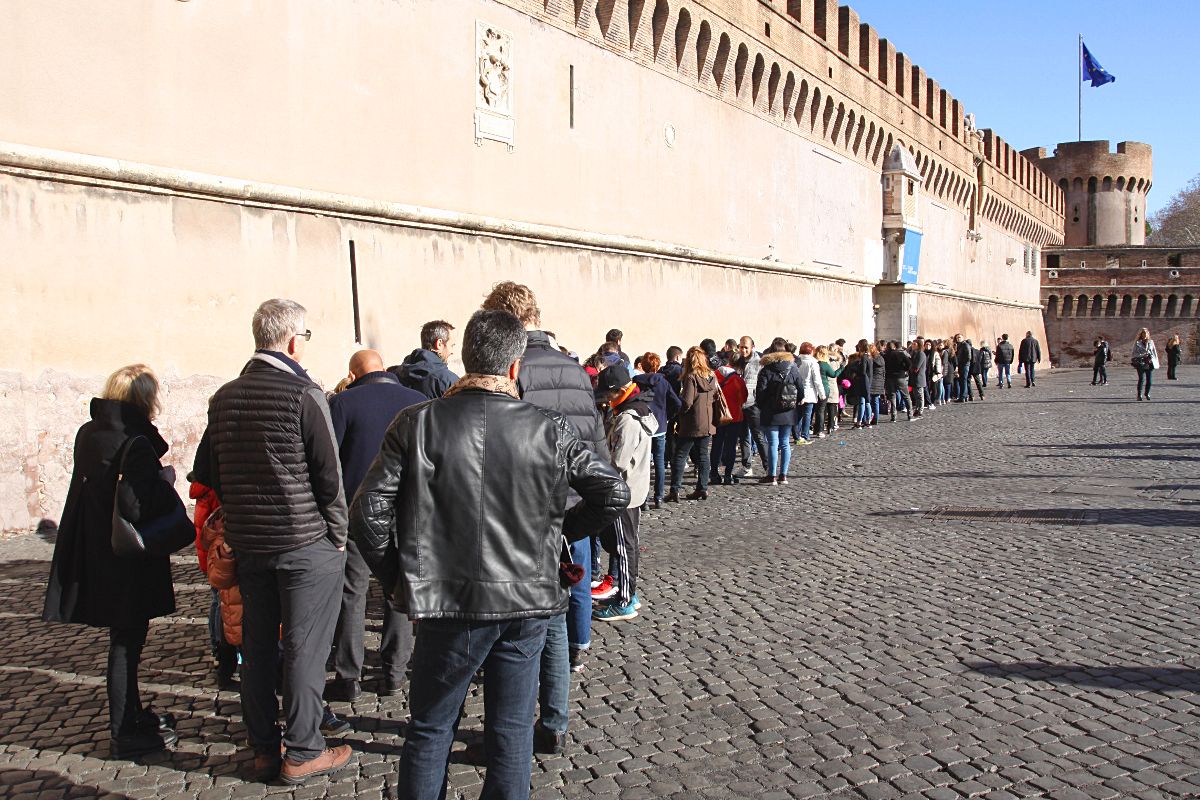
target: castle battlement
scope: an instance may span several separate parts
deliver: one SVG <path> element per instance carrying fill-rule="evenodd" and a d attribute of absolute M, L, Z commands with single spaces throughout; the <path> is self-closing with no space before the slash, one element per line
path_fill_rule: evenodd
<path fill-rule="evenodd" d="M 1053 155 L 1047 155 L 1046 147 L 1026 150 L 1025 155 L 1036 163 L 1059 186 L 1066 200 L 1065 244 L 1072 247 L 1102 245 L 1142 245 L 1145 240 L 1145 216 L 1146 196 L 1152 186 L 1152 147 L 1146 143 L 1127 141 L 1118 143 L 1114 153 L 1108 140 L 1058 143 Z"/>
<path fill-rule="evenodd" d="M 988 130 L 979 130 L 961 102 L 849 7 L 830 0 L 607 0 L 595 3 L 567 0 L 497 0 L 553 26 L 592 41 L 761 117 L 877 169 L 896 143 L 908 148 L 918 162 L 926 189 L 933 198 L 984 218 L 1038 244 L 1061 244 L 1065 201 L 1061 188 L 1029 159 Z"/>

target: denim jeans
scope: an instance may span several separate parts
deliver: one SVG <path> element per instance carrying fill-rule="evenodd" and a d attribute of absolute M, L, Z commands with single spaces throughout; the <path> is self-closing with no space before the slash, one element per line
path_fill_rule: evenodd
<path fill-rule="evenodd" d="M 540 721 L 545 729 L 558 733 L 565 733 L 568 727 L 568 706 L 571 674 L 568 653 L 566 614 L 551 618 L 548 624 L 545 644 L 540 662 L 539 693 Z"/>
<path fill-rule="evenodd" d="M 1153 368 L 1137 368 L 1138 378 L 1138 397 L 1143 396 L 1143 384 L 1144 386 L 1144 395 L 1148 398 L 1151 389 Z"/>
<path fill-rule="evenodd" d="M 798 428 L 799 432 L 798 438 L 806 441 L 811 440 L 812 432 L 812 416 L 814 407 L 814 403 L 805 402 L 800 405 L 800 411 Z"/>
<path fill-rule="evenodd" d="M 525 800 L 529 797 L 533 744 L 533 721 L 538 691 L 539 658 L 547 637 L 549 620 L 532 618 L 491 622 L 438 619 L 423 619 L 417 626 L 410 693 L 410 720 L 403 749 L 397 795 L 408 800 L 440 800 L 446 796 L 447 766 L 462 707 L 472 678 L 482 665 L 484 669 L 484 735 L 487 769 L 480 797 L 489 800 Z"/>
<path fill-rule="evenodd" d="M 718 427 L 717 432 L 713 440 L 711 462 L 710 468 L 712 477 L 718 477 L 721 467 L 724 467 L 726 477 L 732 476 L 734 466 L 738 460 L 737 456 L 738 442 L 746 426 L 745 420 Z"/>
<path fill-rule="evenodd" d="M 678 436 L 672 467 L 671 491 L 676 493 L 682 488 L 685 468 L 692 449 L 696 448 L 698 454 L 696 467 L 697 491 L 707 491 L 710 471 L 709 459 L 712 436 L 694 437 Z"/>
<path fill-rule="evenodd" d="M 912 409 L 907 390 L 903 389 L 898 389 L 894 392 L 893 405 L 893 413 L 898 413 L 903 409 L 911 413 Z"/>
<path fill-rule="evenodd" d="M 661 501 L 664 495 L 666 476 L 665 466 L 666 462 L 666 433 L 664 431 L 651 436 L 651 453 L 654 471 L 654 492 L 653 496 L 655 500 Z"/>
<path fill-rule="evenodd" d="M 791 454 L 790 425 L 772 425 L 764 427 L 767 443 L 767 476 L 786 476 L 790 463 Z"/>
<path fill-rule="evenodd" d="M 997 364 L 997 381 L 998 385 L 1011 386 L 1011 364 Z"/>
<path fill-rule="evenodd" d="M 584 569 L 584 575 L 580 582 L 571 588 L 567 617 L 567 640 L 571 650 L 587 649 L 590 645 L 590 626 L 592 611 L 592 602 L 590 584 L 592 579 L 594 558 L 592 537 L 585 537 L 570 544 L 572 559 Z"/>
<path fill-rule="evenodd" d="M 983 387 L 987 387 L 988 383 L 989 368 L 981 371 L 980 375 L 982 384 Z"/>
<path fill-rule="evenodd" d="M 957 397 L 958 401 L 965 401 L 971 395 L 970 384 L 970 373 L 965 371 L 959 374 Z"/>

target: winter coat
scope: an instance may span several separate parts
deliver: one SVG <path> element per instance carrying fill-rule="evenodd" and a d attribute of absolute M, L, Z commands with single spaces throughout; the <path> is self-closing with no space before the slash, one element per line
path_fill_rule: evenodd
<path fill-rule="evenodd" d="M 1111 352 L 1109 346 L 1106 342 L 1102 342 L 1094 349 L 1093 358 L 1093 363 L 1094 367 L 1100 367 L 1107 363 L 1111 358 Z"/>
<path fill-rule="evenodd" d="M 885 388 L 886 364 L 882 352 L 871 359 L 872 370 L 871 385 L 871 395 L 883 395 Z"/>
<path fill-rule="evenodd" d="M 1006 340 L 1002 340 L 996 347 L 995 358 L 996 365 L 1011 365 L 1014 361 L 1015 352 L 1012 343 Z"/>
<path fill-rule="evenodd" d="M 682 377 L 681 407 L 677 422 L 677 434 L 681 437 L 694 438 L 714 435 L 716 430 L 715 417 L 717 406 L 716 394 L 718 387 L 714 377 L 704 378 L 692 372 Z"/>
<path fill-rule="evenodd" d="M 612 464 L 629 487 L 630 493 L 629 507 L 635 508 L 645 503 L 649 491 L 651 471 L 651 439 L 659 429 L 649 404 L 639 393 L 626 400 L 614 409 L 614 413 L 606 423 L 608 448 L 612 455 Z"/>
<path fill-rule="evenodd" d="M 413 405 L 400 412 L 386 433 L 379 455 L 364 478 L 350 509 L 350 533 L 362 556 L 396 606 L 415 620 L 435 618 L 486 621 L 557 616 L 566 612 L 569 595 L 560 578 L 559 567 L 563 536 L 574 541 L 603 530 L 630 502 L 630 490 L 608 462 L 579 437 L 565 416 L 480 385 L 459 387 L 436 402 Z M 568 508 L 568 488 L 584 498 Z"/>
<path fill-rule="evenodd" d="M 917 389 L 923 389 L 927 387 L 927 358 L 924 350 L 918 350 L 910 354 L 911 366 L 909 382 L 910 388 Z"/>
<path fill-rule="evenodd" d="M 742 369 L 742 374 L 748 393 L 745 407 L 752 407 L 755 403 L 754 399 L 758 376 L 761 369 L 761 354 L 752 350 L 751 355 L 744 363 Z"/>
<path fill-rule="evenodd" d="M 860 357 L 849 362 L 842 373 L 842 379 L 849 381 L 850 385 L 846 392 L 848 398 L 858 398 L 869 397 L 871 390 L 871 376 L 873 365 L 869 359 Z"/>
<path fill-rule="evenodd" d="M 988 345 L 984 344 L 979 350 L 979 364 L 981 368 L 981 371 L 986 372 L 993 366 L 994 360 L 993 354 Z"/>
<path fill-rule="evenodd" d="M 225 542 L 224 513 L 219 513 L 219 506 L 206 516 L 204 523 L 197 522 L 198 547 L 206 553 L 206 574 L 210 586 L 218 591 L 223 637 L 226 644 L 239 647 L 242 643 L 243 602 L 238 582 L 236 560 L 231 548 Z M 201 496 L 212 495 L 212 490 L 200 484 L 192 482 L 192 493 L 200 492 Z"/>
<path fill-rule="evenodd" d="M 633 378 L 633 382 L 637 385 L 641 393 L 642 398 L 648 402 L 658 424 L 658 433 L 665 433 L 669 422 L 678 414 L 682 401 L 665 376 L 660 373 L 644 373 Z"/>
<path fill-rule="evenodd" d="M 893 349 L 884 352 L 885 368 L 885 391 L 889 394 L 908 388 L 909 374 L 911 370 L 911 360 L 907 352 L 901 349 Z"/>
<path fill-rule="evenodd" d="M 841 376 L 844 369 L 842 365 L 836 366 L 826 361 L 818 361 L 818 366 L 822 377 L 823 383 L 826 393 L 826 400 L 831 403 L 836 404 L 840 401 L 840 389 L 838 384 L 838 380 Z"/>
<path fill-rule="evenodd" d="M 1019 352 L 1019 358 L 1022 363 L 1037 363 L 1041 361 L 1040 343 L 1030 335 L 1021 341 Z"/>
<path fill-rule="evenodd" d="M 1148 356 L 1150 359 L 1149 369 L 1158 369 L 1160 365 L 1159 357 L 1154 343 L 1152 339 L 1145 341 L 1135 340 L 1132 348 L 1131 361 Z"/>
<path fill-rule="evenodd" d="M 957 344 L 955 351 L 955 360 L 957 366 L 963 374 L 969 374 L 969 370 L 974 358 L 974 349 L 967 341 L 963 340 Z"/>
<path fill-rule="evenodd" d="M 329 400 L 330 414 L 342 469 L 343 484 L 347 500 L 351 499 L 377 454 L 385 432 L 398 412 L 411 405 L 426 401 L 426 397 L 418 391 L 403 386 L 392 373 L 382 371 L 366 374 L 352 382 L 346 389 Z"/>
<path fill-rule="evenodd" d="M 391 367 L 387 370 L 392 373 L 400 380 L 401 384 L 420 393 L 429 399 L 434 399 L 442 396 L 459 377 L 448 368 L 445 361 L 435 352 L 418 347 L 399 365 Z"/>
<path fill-rule="evenodd" d="M 940 353 L 940 357 L 942 362 L 942 371 L 944 380 L 954 380 L 956 363 L 954 359 L 953 352 L 949 346 L 945 346 Z"/>
<path fill-rule="evenodd" d="M 796 387 L 798 404 L 804 401 L 804 392 L 799 371 L 791 353 L 784 351 L 765 354 L 761 359 L 761 365 L 756 392 L 756 404 L 760 410 L 760 426 L 793 426 L 797 424 L 799 406 L 792 409 L 783 409 L 778 407 L 774 400 L 777 391 L 776 386 L 781 383 L 790 383 Z"/>
<path fill-rule="evenodd" d="M 930 385 L 940 382 L 943 377 L 943 360 L 940 353 L 935 350 L 927 352 L 927 378 Z"/>
<path fill-rule="evenodd" d="M 716 378 L 730 411 L 732 422 L 736 423 L 744 421 L 744 407 L 748 394 L 747 387 L 744 380 L 736 370 L 729 366 L 721 366 L 715 373 Z"/>
<path fill-rule="evenodd" d="M 210 401 L 207 427 L 197 452 L 193 479 L 214 489 L 226 513 L 226 539 L 237 552 L 269 554 L 294 551 L 325 538 L 339 548 L 346 542 L 346 501 L 337 446 L 324 392 L 310 380 L 304 370 L 281 354 L 259 351 L 247 364 L 239 377 L 219 388 Z"/>
<path fill-rule="evenodd" d="M 801 402 L 808 403 L 816 403 L 826 399 L 828 395 L 821 372 L 820 363 L 812 355 L 800 354 L 795 361 L 800 376 L 802 389 Z"/>
<path fill-rule="evenodd" d="M 131 404 L 96 398 L 90 404 L 91 419 L 78 430 L 74 447 L 72 476 L 57 535 L 43 611 L 43 620 L 84 624 L 99 627 L 132 627 L 176 611 L 169 557 L 120 558 L 114 554 L 111 543 L 113 507 L 119 464 L 115 463 L 121 448 L 130 437 L 145 436 L 131 445 L 125 459 L 124 483 L 128 487 L 119 498 L 121 514 L 134 525 L 173 512 L 180 501 L 171 483 L 163 479 L 161 457 L 169 450 L 166 442 L 144 413 Z"/>
<path fill-rule="evenodd" d="M 676 394 L 682 394 L 682 379 L 683 365 L 677 362 L 667 362 L 661 366 L 658 372 L 666 378 L 676 393 Z"/>

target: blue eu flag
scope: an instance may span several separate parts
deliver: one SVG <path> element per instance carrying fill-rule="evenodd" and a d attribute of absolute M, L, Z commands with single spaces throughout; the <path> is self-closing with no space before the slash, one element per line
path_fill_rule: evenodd
<path fill-rule="evenodd" d="M 1105 70 L 1089 51 L 1085 44 L 1081 44 L 1082 72 L 1082 81 L 1090 80 L 1093 87 L 1098 87 L 1116 80 L 1115 76 Z"/>

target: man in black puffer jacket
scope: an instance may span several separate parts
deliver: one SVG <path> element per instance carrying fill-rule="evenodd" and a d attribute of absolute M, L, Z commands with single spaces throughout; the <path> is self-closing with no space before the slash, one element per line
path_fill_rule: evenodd
<path fill-rule="evenodd" d="M 503 310 L 516 316 L 526 328 L 527 338 L 518 384 L 521 398 L 542 408 L 559 412 L 569 420 L 580 439 L 608 464 L 610 460 L 603 423 L 598 412 L 591 380 L 579 364 L 559 350 L 546 333 L 540 330 L 541 316 L 534 292 L 524 285 L 506 281 L 495 286 L 482 305 L 484 310 Z M 590 536 L 571 543 L 572 560 L 585 569 L 584 579 L 572 588 L 569 607 L 562 619 L 552 619 L 543 656 L 540 698 L 541 715 L 535 727 L 535 750 L 550 754 L 561 752 L 567 736 L 570 671 L 582 669 L 584 655 L 590 646 L 590 626 L 592 615 L 591 573 L 594 544 Z"/>
<path fill-rule="evenodd" d="M 512 797 L 528 795 L 533 739 L 518 721 L 534 718 L 540 658 L 550 620 L 565 613 L 569 599 L 558 568 L 563 536 L 579 539 L 607 526 L 630 501 L 629 486 L 579 438 L 565 416 L 519 400 L 517 385 L 527 336 L 515 316 L 499 310 L 476 312 L 463 333 L 463 361 L 468 373 L 439 400 L 410 407 L 398 413 L 351 506 L 350 534 L 395 605 L 418 622 L 413 658 L 410 711 L 397 794 L 404 797 L 435 797 L 444 790 L 447 760 L 462 702 L 477 670 L 483 667 L 488 708 L 484 734 L 488 742 L 484 796 Z M 583 498 L 568 509 L 568 486 Z"/>
<path fill-rule="evenodd" d="M 207 427 L 196 456 L 195 479 L 216 491 L 226 515 L 225 540 L 236 553 L 243 608 L 242 708 L 259 779 L 270 780 L 277 774 L 286 782 L 295 784 L 345 768 L 353 755 L 348 745 L 327 749 L 320 730 L 326 663 L 340 606 L 347 536 L 347 509 L 336 441 L 325 396 L 300 365 L 311 332 L 304 329 L 306 309 L 291 300 L 266 300 L 256 311 L 252 325 L 256 350 L 239 377 L 221 387 L 210 401 Z M 276 666 L 281 638 L 283 647 L 284 701 L 287 716 L 286 755 L 281 764 L 276 691 Z"/>

